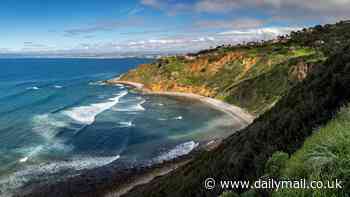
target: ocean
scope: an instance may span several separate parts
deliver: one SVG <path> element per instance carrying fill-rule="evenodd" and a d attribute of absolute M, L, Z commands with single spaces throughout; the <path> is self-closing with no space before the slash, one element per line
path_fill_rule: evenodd
<path fill-rule="evenodd" d="M 30 185 L 60 179 L 71 176 L 84 169 L 92 169 L 113 163 L 128 166 L 146 165 L 172 159 L 190 152 L 202 141 L 229 134 L 231 130 L 231 124 L 230 117 L 199 102 L 160 96 L 149 96 L 141 95 L 121 85 L 106 85 L 102 81 L 119 75 L 139 65 L 153 60 L 130 58 L 128 59 L 0 59 L 0 196 L 10 196 L 19 188 Z"/>

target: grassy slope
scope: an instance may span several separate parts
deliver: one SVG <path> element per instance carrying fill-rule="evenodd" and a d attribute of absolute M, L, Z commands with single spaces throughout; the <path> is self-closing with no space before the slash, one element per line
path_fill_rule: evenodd
<path fill-rule="evenodd" d="M 211 196 L 222 193 L 219 189 L 209 192 L 204 189 L 203 184 L 204 179 L 208 177 L 213 177 L 218 179 L 255 180 L 264 174 L 264 166 L 269 157 L 276 151 L 283 151 L 291 154 L 301 147 L 305 139 L 312 134 L 314 128 L 327 123 L 340 108 L 342 106 L 349 102 L 350 96 L 350 92 L 344 90 L 348 89 L 350 82 L 350 48 L 345 46 L 349 46 L 349 25 L 339 25 L 322 28 L 317 27 L 311 31 L 306 31 L 295 33 L 292 38 L 292 43 L 308 46 L 316 40 L 321 39 L 325 41 L 323 52 L 331 57 L 321 66 L 317 67 L 316 71 L 286 93 L 274 107 L 262 115 L 250 126 L 226 139 L 222 145 L 212 152 L 204 153 L 197 159 L 186 166 L 166 176 L 160 178 L 143 187 L 138 188 L 129 194 L 129 196 L 171 196 Z"/>
<path fill-rule="evenodd" d="M 342 189 L 282 189 L 269 193 L 274 197 L 290 197 L 311 196 L 318 197 L 341 196 L 348 196 L 346 195 L 350 190 L 350 152 L 350 107 L 343 107 L 331 121 L 330 121 L 324 126 L 314 131 L 312 135 L 306 139 L 302 147 L 290 157 L 287 153 L 278 151 L 273 154 L 266 163 L 264 172 L 266 177 L 271 177 L 277 180 L 295 180 L 306 179 L 308 182 L 312 180 L 323 181 L 326 186 L 328 181 L 333 181 L 338 180 L 342 181 Z M 220 196 L 233 196 L 238 195 L 231 192 L 226 192 Z M 251 189 L 248 193 L 255 193 L 249 197 L 257 196 L 257 192 Z"/>
<path fill-rule="evenodd" d="M 224 100 L 228 102 L 242 107 L 255 114 L 261 114 L 272 107 L 275 103 L 293 87 L 300 81 L 292 74 L 292 70 L 301 65 L 306 67 L 308 66 L 321 64 L 324 59 L 323 55 L 311 49 L 301 47 L 284 54 L 279 51 L 268 54 L 264 54 L 261 62 L 258 62 L 256 66 L 249 70 L 243 78 L 238 81 L 228 85 L 223 89 L 219 95 L 223 95 Z M 270 66 L 264 61 L 271 61 Z M 218 78 L 219 78 L 224 75 L 219 75 Z M 283 51 L 283 47 L 279 50 Z M 308 51 L 304 53 L 300 51 Z M 259 50 L 265 50 L 264 48 Z"/>
<path fill-rule="evenodd" d="M 290 159 L 288 159 L 279 171 L 279 178 L 291 180 L 298 180 L 302 178 L 306 178 L 309 180 L 335 181 L 337 179 L 343 181 L 343 189 L 332 189 L 326 190 L 322 189 L 314 190 L 305 190 L 287 189 L 272 193 L 274 197 L 293 196 L 313 196 L 317 197 L 340 196 L 346 196 L 345 194 L 350 191 L 350 145 L 350 107 L 344 107 L 337 115 L 336 117 L 325 126 L 315 131 L 313 135 L 306 140 L 302 148 L 292 155 Z"/>
<path fill-rule="evenodd" d="M 281 98 L 284 93 L 285 93 L 299 81 L 297 77 L 298 72 L 292 72 L 298 67 L 315 65 L 325 59 L 322 53 L 312 48 L 302 47 L 295 45 L 268 44 L 258 47 L 226 47 L 218 48 L 206 54 L 199 56 L 194 60 L 187 60 L 182 57 L 172 57 L 164 58 L 153 64 L 141 66 L 135 70 L 131 71 L 122 77 L 122 80 L 134 81 L 143 83 L 151 89 L 156 90 L 191 92 L 224 100 L 228 102 L 242 107 L 254 114 L 261 114 L 268 109 Z"/>
<path fill-rule="evenodd" d="M 143 83 L 155 90 L 190 92 L 221 99 L 244 108 L 253 114 L 260 115 L 271 108 L 275 103 L 301 80 L 295 77 L 304 71 L 299 67 L 309 67 L 308 73 L 318 65 L 323 63 L 326 57 L 340 49 L 350 40 L 350 23 L 340 23 L 333 25 L 317 26 L 311 29 L 306 29 L 292 33 L 291 40 L 287 43 L 266 43 L 256 46 L 242 46 L 220 47 L 213 49 L 199 52 L 195 60 L 189 60 L 182 57 L 174 57 L 164 58 L 153 64 L 143 65 L 122 77 L 123 80 L 129 80 Z M 324 42 L 321 46 L 318 41 Z"/>
<path fill-rule="evenodd" d="M 286 46 L 278 44 L 274 44 L 258 48 L 245 49 L 244 52 L 248 58 L 255 58 L 256 62 L 248 69 L 243 67 L 248 66 L 236 61 L 232 62 L 231 65 L 226 66 L 218 72 L 210 83 L 210 87 L 217 88 L 218 92 L 217 98 L 221 98 L 227 102 L 240 106 L 255 114 L 261 114 L 272 106 L 291 88 L 297 84 L 298 80 L 292 70 L 299 66 L 315 65 L 316 64 L 324 59 L 322 54 L 311 48 L 294 46 Z"/>

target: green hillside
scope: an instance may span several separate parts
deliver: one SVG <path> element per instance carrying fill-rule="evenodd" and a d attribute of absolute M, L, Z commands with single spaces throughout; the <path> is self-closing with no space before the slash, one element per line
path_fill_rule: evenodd
<path fill-rule="evenodd" d="M 122 80 L 134 81 L 143 83 L 150 89 L 156 91 L 167 91 L 190 92 L 217 98 L 236 105 L 240 106 L 257 115 L 262 113 L 271 107 L 280 99 L 285 92 L 302 80 L 311 72 L 313 68 L 324 61 L 325 57 L 321 51 L 314 48 L 301 46 L 297 44 L 283 45 L 278 43 L 274 44 L 267 43 L 254 47 L 229 47 L 221 46 L 209 52 L 194 54 L 191 59 L 187 59 L 183 56 L 163 58 L 152 64 L 148 65 L 143 65 L 136 69 L 131 71 L 122 77 Z"/>
<path fill-rule="evenodd" d="M 307 190 L 287 189 L 276 192 L 274 192 L 272 196 L 276 197 L 289 196 L 315 196 L 319 197 L 338 196 L 346 196 L 350 190 L 350 136 L 350 107 L 343 107 L 334 119 L 329 122 L 323 127 L 314 131 L 314 134 L 306 140 L 302 148 L 300 149 L 289 158 L 279 170 L 277 179 L 291 179 L 295 180 L 303 178 L 307 178 L 309 180 L 322 180 L 326 185 L 326 181 L 333 180 L 341 180 L 343 189 L 333 189 L 323 190 L 325 189 Z"/>
<path fill-rule="evenodd" d="M 333 25 L 319 26 L 297 32 L 293 32 L 287 41 L 276 43 L 265 43 L 252 46 L 239 46 L 219 48 L 204 52 L 205 56 L 219 51 L 238 50 L 248 52 L 245 56 L 254 56 L 253 50 L 260 57 L 244 75 L 237 61 L 233 61 L 232 71 L 226 73 L 223 69 L 230 69 L 229 66 L 220 68 L 216 73 L 209 77 L 203 77 L 201 73 L 197 76 L 207 80 L 192 80 L 191 84 L 204 83 L 206 88 L 215 90 L 214 96 L 246 108 L 250 111 L 260 115 L 249 127 L 234 134 L 225 140 L 219 147 L 212 151 L 203 153 L 187 165 L 165 176 L 159 178 L 146 185 L 133 190 L 126 196 L 216 196 L 225 192 L 219 188 L 208 191 L 203 186 L 205 178 L 212 177 L 218 180 L 247 180 L 254 181 L 265 175 L 265 166 L 273 154 L 279 151 L 287 154 L 287 161 L 285 166 L 281 165 L 281 176 L 290 177 L 320 178 L 323 180 L 329 177 L 316 177 L 320 175 L 349 179 L 349 169 L 345 166 L 350 166 L 346 144 L 347 140 L 340 140 L 340 136 L 346 134 L 337 131 L 337 129 L 331 121 L 337 112 L 350 101 L 350 91 L 347 91 L 350 83 L 350 25 L 347 21 Z M 332 154 L 336 151 L 334 160 L 326 164 L 315 165 L 315 171 L 310 171 L 304 157 L 306 151 L 310 151 L 320 155 Z M 299 70 L 303 71 L 310 70 L 310 72 L 300 72 L 296 75 L 291 75 L 293 66 L 298 65 L 301 60 L 304 65 L 310 65 L 311 69 L 307 69 L 303 66 Z M 164 77 L 163 63 L 154 70 L 154 76 Z M 336 196 L 346 196 L 350 191 L 348 186 L 334 194 Z M 293 196 L 292 191 L 281 191 L 272 195 L 276 196 Z M 258 196 L 271 196 L 271 191 L 259 191 Z M 171 80 L 177 82 L 186 75 L 174 75 Z M 311 193 L 299 193 L 294 196 L 309 196 Z M 139 71 L 126 75 L 124 79 L 132 79 L 132 75 Z M 234 189 L 239 194 L 247 191 L 244 189 Z M 336 133 L 326 134 L 325 130 L 331 130 Z M 261 56 L 268 58 L 265 62 L 261 60 Z M 143 77 L 138 77 L 137 81 L 143 81 Z M 339 120 L 347 116 L 339 115 Z M 331 169 L 339 166 L 339 171 Z M 318 127 L 324 127 L 324 129 L 314 130 Z M 166 90 L 175 90 L 168 86 Z M 287 54 L 279 59 L 280 54 Z M 330 150 L 321 151 L 325 147 Z M 312 155 L 308 155 L 309 159 L 313 159 Z M 310 135 L 314 135 L 310 138 L 304 142 Z M 267 62 L 272 62 L 269 67 Z M 331 139 L 332 143 L 326 143 Z M 239 71 L 235 72 L 237 66 Z M 293 156 L 288 160 L 289 155 Z M 222 80 L 219 76 L 220 71 Z"/>

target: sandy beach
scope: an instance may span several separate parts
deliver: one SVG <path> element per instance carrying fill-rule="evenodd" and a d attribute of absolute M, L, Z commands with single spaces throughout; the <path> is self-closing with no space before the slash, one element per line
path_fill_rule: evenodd
<path fill-rule="evenodd" d="M 173 92 L 157 92 L 151 91 L 144 87 L 144 84 L 134 82 L 115 80 L 114 79 L 106 81 L 106 83 L 111 84 L 119 84 L 128 86 L 132 88 L 134 88 L 141 92 L 142 94 L 151 95 L 156 95 L 176 97 L 184 97 L 188 99 L 190 99 L 197 100 L 206 104 L 211 107 L 221 111 L 228 114 L 229 115 L 243 127 L 247 126 L 248 125 L 253 121 L 255 117 L 247 112 L 243 109 L 233 105 L 224 102 L 213 98 L 203 96 L 196 94 L 191 93 Z M 240 127 L 238 130 L 241 129 Z"/>

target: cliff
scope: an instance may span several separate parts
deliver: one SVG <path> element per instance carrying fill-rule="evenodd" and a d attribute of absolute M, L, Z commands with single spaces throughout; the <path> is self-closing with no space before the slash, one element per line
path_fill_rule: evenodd
<path fill-rule="evenodd" d="M 247 128 L 237 132 L 228 138 L 217 148 L 209 152 L 204 152 L 186 165 L 165 176 L 161 177 L 131 191 L 125 196 L 218 196 L 225 191 L 219 187 L 207 191 L 204 186 L 204 180 L 210 177 L 216 180 L 245 180 L 254 181 L 266 176 L 280 178 L 279 175 L 288 177 L 324 180 L 328 178 L 337 178 L 343 180 L 349 180 L 349 150 L 342 139 L 349 135 L 346 131 L 348 126 L 331 126 L 334 115 L 350 102 L 349 86 L 350 82 L 350 24 L 341 22 L 333 25 L 318 26 L 292 33 L 286 42 L 281 43 L 267 42 L 261 43 L 254 46 L 239 46 L 221 47 L 185 57 L 176 57 L 164 58 L 153 64 L 143 66 L 126 74 L 122 79 L 141 82 L 151 89 L 158 89 L 170 91 L 190 91 L 222 99 L 245 108 L 260 116 Z M 345 182 L 342 189 L 336 190 L 291 190 L 278 192 L 270 190 L 262 190 L 235 188 L 227 195 L 236 196 L 345 196 L 350 192 L 349 183 Z M 317 159 L 333 158 L 321 163 L 311 159 L 313 165 L 305 163 L 303 159 L 315 158 L 303 151 L 310 149 L 310 143 L 315 147 Z M 277 175 L 268 170 L 272 163 L 281 158 L 289 159 L 286 164 L 277 166 Z M 327 128 L 318 133 L 316 129 L 321 127 Z M 327 143 L 322 146 L 316 143 Z M 309 169 L 308 166 L 317 166 Z"/>
<path fill-rule="evenodd" d="M 258 47 L 219 47 L 207 53 L 192 54 L 191 56 L 183 56 L 165 57 L 158 60 L 151 64 L 140 65 L 138 68 L 130 71 L 121 77 L 120 80 L 142 83 L 148 89 L 152 91 L 167 91 L 193 93 L 204 96 L 216 98 L 241 107 L 246 109 L 253 114 L 259 115 L 272 107 L 286 92 L 304 79 L 312 71 L 314 67 L 323 62 L 325 58 L 322 52 L 310 47 L 301 46 L 296 44 L 290 45 L 283 45 L 279 43 L 262 45 Z"/>

